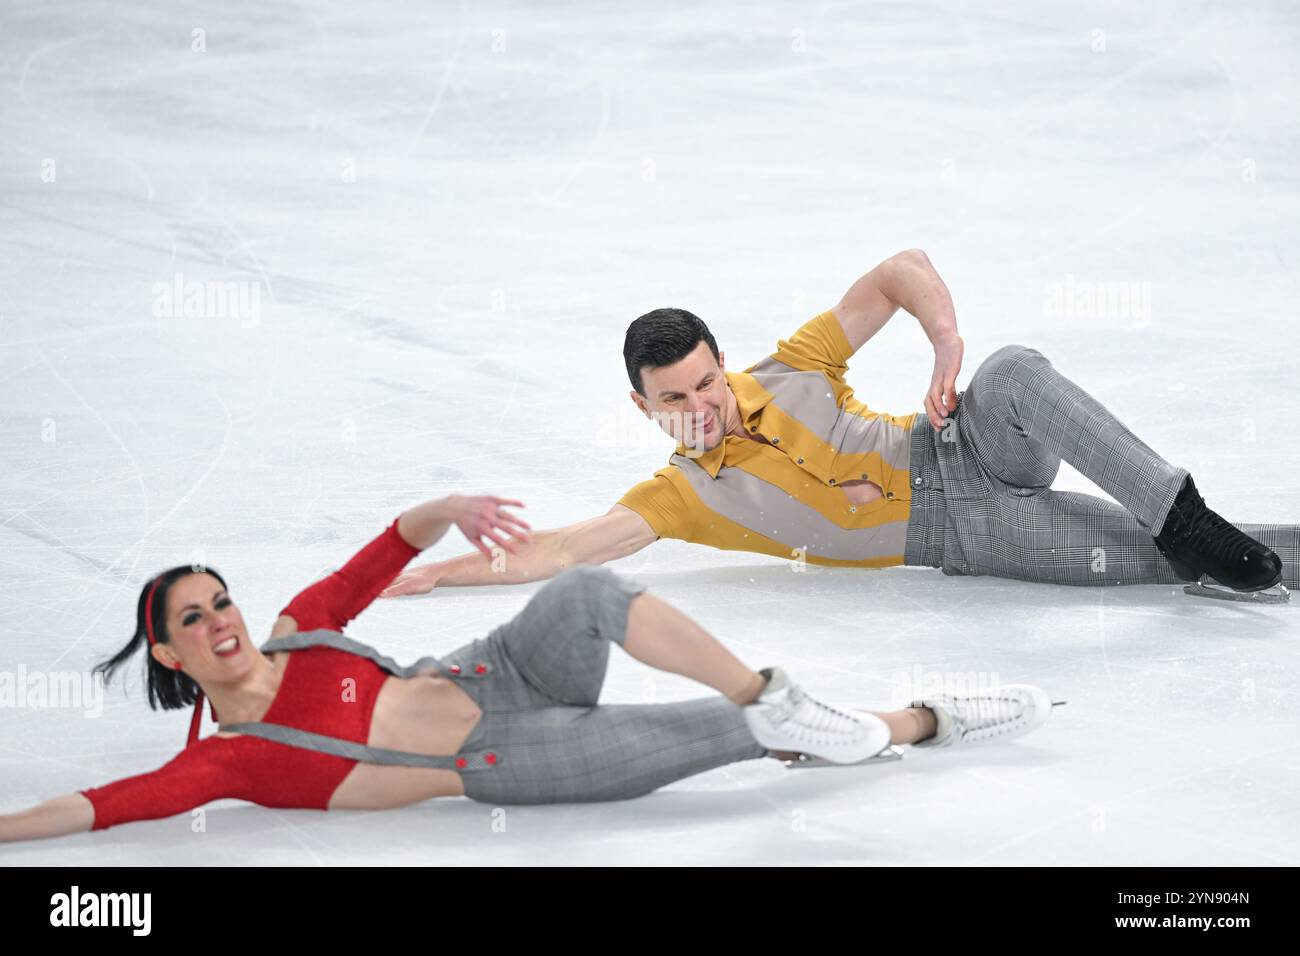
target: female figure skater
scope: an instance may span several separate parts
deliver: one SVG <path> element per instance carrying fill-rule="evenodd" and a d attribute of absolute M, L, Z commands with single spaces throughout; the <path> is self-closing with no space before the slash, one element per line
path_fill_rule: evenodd
<path fill-rule="evenodd" d="M 515 618 L 439 661 L 426 657 L 405 668 L 341 632 L 417 554 L 440 539 L 453 522 L 485 554 L 484 536 L 511 552 L 528 537 L 529 525 L 502 508 L 520 501 L 454 495 L 408 509 L 338 571 L 302 591 L 283 609 L 266 644 L 256 649 L 219 573 L 174 567 L 146 584 L 138 601 L 136 633 L 122 650 L 96 668 L 109 676 L 145 645 L 149 703 L 154 710 L 196 705 L 186 748 L 158 770 L 56 798 L 23 812 L 0 815 L 0 842 L 43 838 L 175 815 L 219 798 L 239 798 L 273 808 L 390 809 L 437 796 L 463 795 L 492 804 L 598 801 L 637 797 L 678 779 L 726 764 L 766 756 L 848 764 L 897 754 L 890 744 L 938 747 L 1012 738 L 1042 725 L 1052 707 L 1044 692 L 1028 685 L 1008 685 L 978 696 L 929 698 L 903 710 L 877 714 L 826 706 L 803 692 L 778 668 L 752 671 L 685 615 L 609 569 L 585 566 L 570 569 L 542 587 Z M 718 693 L 699 699 L 661 704 L 597 705 L 611 640 L 648 665 L 698 680 Z M 221 728 L 202 740 L 197 737 L 205 695 Z"/>

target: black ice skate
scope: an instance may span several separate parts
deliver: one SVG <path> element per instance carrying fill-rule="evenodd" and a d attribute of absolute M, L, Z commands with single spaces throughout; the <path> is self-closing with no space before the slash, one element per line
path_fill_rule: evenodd
<path fill-rule="evenodd" d="M 1184 587 L 1186 593 L 1202 596 L 1260 603 L 1283 603 L 1289 601 L 1289 593 L 1281 582 L 1282 562 L 1275 552 L 1241 531 L 1206 506 L 1189 474 L 1168 514 L 1160 533 L 1153 537 L 1157 547 L 1182 580 L 1197 582 Z"/>

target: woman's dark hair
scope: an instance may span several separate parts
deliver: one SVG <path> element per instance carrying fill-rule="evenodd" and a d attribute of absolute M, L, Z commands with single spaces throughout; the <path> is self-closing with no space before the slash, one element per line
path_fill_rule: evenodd
<path fill-rule="evenodd" d="M 153 658 L 146 630 L 146 602 L 155 579 L 159 582 L 152 599 L 152 621 L 154 638 L 159 643 L 168 643 L 170 639 L 166 623 L 167 596 L 175 582 L 185 576 L 197 573 L 212 574 L 226 589 L 226 583 L 220 574 L 211 568 L 196 569 L 188 565 L 171 568 L 149 581 L 142 590 L 138 599 L 136 629 L 130 640 L 117 654 L 95 666 L 92 672 L 103 674 L 105 682 L 143 646 L 145 652 L 148 699 L 151 709 L 174 709 L 192 705 L 196 700 L 200 689 L 198 683 L 181 671 L 166 667 Z"/>
<path fill-rule="evenodd" d="M 705 324 L 694 314 L 678 308 L 660 308 L 638 317 L 627 329 L 623 352 L 629 380 L 638 394 L 645 395 L 641 370 L 647 366 L 655 368 L 674 364 L 693 352 L 701 340 L 707 343 L 715 359 L 719 359 L 719 352 L 714 338 Z"/>

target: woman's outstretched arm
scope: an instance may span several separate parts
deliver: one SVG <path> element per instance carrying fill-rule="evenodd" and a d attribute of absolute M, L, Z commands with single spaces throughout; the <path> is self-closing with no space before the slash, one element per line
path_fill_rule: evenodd
<path fill-rule="evenodd" d="M 296 630 L 305 631 L 324 629 L 339 631 L 368 607 L 378 593 L 420 551 L 402 537 L 398 530 L 401 519 L 397 519 L 350 558 L 344 566 L 300 591 L 281 611 L 272 632 L 277 637 Z"/>
<path fill-rule="evenodd" d="M 237 745 L 230 739 L 211 737 L 185 749 L 159 769 L 52 799 L 25 811 L 0 815 L 0 843 L 54 837 L 83 831 L 100 830 L 134 820 L 152 820 L 174 815 L 226 796 L 236 796 L 242 780 L 236 755 Z"/>
<path fill-rule="evenodd" d="M 347 623 L 358 616 L 419 552 L 438 542 L 454 523 L 485 554 L 489 552 L 480 539 L 485 536 L 514 554 L 516 541 L 528 540 L 528 525 L 502 508 L 522 503 L 490 496 L 450 496 L 421 504 L 402 513 L 388 528 L 353 556 L 342 568 L 299 593 L 280 613 L 272 636 L 319 629 L 342 630 Z"/>
<path fill-rule="evenodd" d="M 28 810 L 7 814 L 0 814 L 0 843 L 56 837 L 89 830 L 93 827 L 95 816 L 91 802 L 80 793 L 73 793 L 49 800 Z"/>

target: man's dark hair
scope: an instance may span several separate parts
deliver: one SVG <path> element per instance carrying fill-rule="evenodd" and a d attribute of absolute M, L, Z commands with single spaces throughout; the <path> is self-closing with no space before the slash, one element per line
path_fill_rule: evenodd
<path fill-rule="evenodd" d="M 623 352 L 629 380 L 638 394 L 645 395 L 641 370 L 646 367 L 658 368 L 674 364 L 693 352 L 700 341 L 706 342 L 715 359 L 719 359 L 719 352 L 714 338 L 703 321 L 690 312 L 676 308 L 660 308 L 638 317 L 627 329 Z"/>

